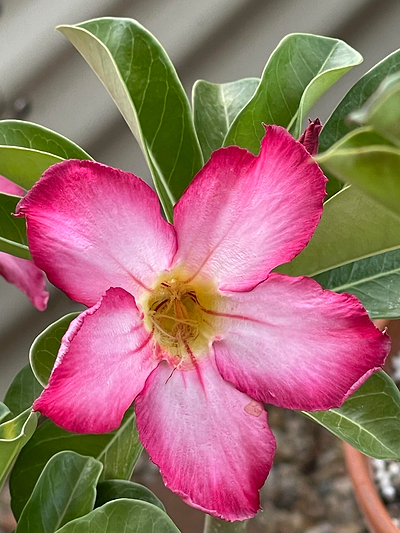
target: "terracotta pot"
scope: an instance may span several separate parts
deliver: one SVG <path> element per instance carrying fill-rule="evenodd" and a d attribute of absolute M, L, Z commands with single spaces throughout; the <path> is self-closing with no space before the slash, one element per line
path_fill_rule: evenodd
<path fill-rule="evenodd" d="M 400 529 L 396 527 L 380 497 L 372 477 L 372 472 L 369 458 L 358 451 L 344 441 L 343 445 L 348 472 L 352 481 L 356 498 L 371 533 L 400 533 Z"/>

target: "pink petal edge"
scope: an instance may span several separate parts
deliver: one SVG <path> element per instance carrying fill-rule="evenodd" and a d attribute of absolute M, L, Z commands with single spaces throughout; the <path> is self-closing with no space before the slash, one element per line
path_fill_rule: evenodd
<path fill-rule="evenodd" d="M 119 426 L 125 412 L 142 389 L 147 378 L 158 363 L 153 356 L 153 347 L 151 335 L 145 330 L 133 297 L 122 288 L 111 288 L 94 307 L 88 309 L 73 321 L 63 339 L 49 383 L 40 396 L 34 403 L 33 408 L 52 419 L 55 423 L 68 430 L 80 433 L 102 433 L 111 431 Z"/>
<path fill-rule="evenodd" d="M 179 246 L 173 264 L 182 264 L 194 277 L 201 273 L 216 280 L 221 290 L 247 291 L 265 279 L 273 268 L 294 258 L 308 243 L 321 217 L 326 179 L 316 162 L 312 159 L 306 149 L 283 128 L 278 126 L 268 126 L 261 144 L 260 154 L 256 156 L 236 146 L 220 149 L 213 153 L 210 160 L 199 172 L 176 205 L 173 213 Z"/>
<path fill-rule="evenodd" d="M 157 195 L 148 185 L 135 175 L 91 161 L 68 160 L 50 167 L 17 206 L 17 216 L 26 216 L 28 240 L 32 256 L 38 267 L 45 271 L 51 282 L 65 292 L 73 299 L 89 306 L 93 306 L 109 287 L 118 286 L 138 297 L 150 288 L 160 271 L 168 269 L 176 249 L 176 239 L 173 227 L 162 218 Z"/>
<path fill-rule="evenodd" d="M 275 451 L 275 440 L 267 424 L 267 415 L 262 405 L 237 390 L 229 383 L 223 380 L 216 368 L 214 360 L 210 357 L 201 361 L 195 369 L 190 371 L 173 370 L 166 362 L 161 363 L 148 379 L 144 388 L 136 400 L 135 407 L 140 438 L 151 458 L 159 467 L 166 485 L 192 506 L 215 516 L 229 521 L 242 520 L 254 516 L 259 508 L 259 492 L 271 468 Z"/>
<path fill-rule="evenodd" d="M 227 293 L 218 311 L 221 316 L 222 325 L 221 340 L 214 342 L 217 366 L 223 377 L 255 399 L 282 407 L 313 411 L 337 407 L 377 369 L 381 369 L 390 350 L 390 338 L 375 327 L 357 298 L 346 293 L 338 294 L 322 289 L 316 281 L 303 277 L 292 278 L 278 274 L 271 274 L 267 280 L 248 293 Z"/>

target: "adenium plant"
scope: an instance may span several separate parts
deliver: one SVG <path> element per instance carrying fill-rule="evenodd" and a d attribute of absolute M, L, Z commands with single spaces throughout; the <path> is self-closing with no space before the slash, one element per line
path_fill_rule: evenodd
<path fill-rule="evenodd" d="M 377 170 L 367 156 L 380 150 L 396 165 L 400 158 L 391 127 L 387 141 L 381 119 L 378 134 L 369 123 L 385 89 L 355 115 L 363 120 L 362 127 L 349 126 L 345 117 L 368 98 L 363 77 L 338 106 L 324 128 L 317 118 L 302 132 L 302 121 L 318 94 L 310 89 L 317 79 L 320 92 L 362 59 L 342 41 L 298 33 L 284 38 L 270 59 L 261 80 L 250 79 L 221 85 L 199 82 L 194 86 L 193 113 L 169 59 L 157 41 L 137 22 L 125 19 L 100 19 L 61 29 L 85 57 L 107 87 L 139 141 L 153 175 L 156 192 L 137 176 L 94 161 L 72 142 L 47 129 L 40 132 L 53 143 L 36 146 L 38 125 L 18 123 L 32 142 L 16 155 L 12 121 L 2 121 L 5 157 L 24 168 L 23 180 L 13 173 L 0 180 L 0 201 L 16 207 L 0 219 L 0 259 L 11 257 L 6 278 L 24 290 L 39 309 L 46 306 L 43 271 L 54 285 L 88 308 L 81 315 L 65 317 L 42 333 L 31 347 L 31 363 L 12 384 L 0 411 L 0 475 L 4 481 L 19 453 L 10 478 L 13 511 L 18 521 L 18 533 L 37 531 L 81 532 L 88 531 L 141 531 L 178 531 L 155 496 L 129 481 L 143 444 L 168 486 L 191 505 L 208 513 L 204 531 L 245 531 L 242 521 L 254 516 L 260 508 L 259 492 L 272 466 L 276 443 L 268 426 L 266 404 L 300 410 L 370 456 L 399 456 L 400 394 L 382 368 L 390 347 L 390 337 L 376 328 L 370 318 L 400 317 L 400 298 L 388 291 L 386 308 L 370 282 L 376 276 L 393 288 L 393 263 L 400 244 L 400 232 L 372 227 L 369 240 L 359 240 L 366 228 L 350 223 L 359 210 L 398 226 L 397 212 L 384 183 L 376 194 Z M 65 160 L 43 168 L 43 176 L 27 173 L 23 158 L 40 153 L 59 157 L 62 148 Z M 375 84 L 400 67 L 400 54 L 396 53 L 372 73 Z M 147 48 L 164 67 L 165 95 L 160 90 L 160 73 L 150 69 Z M 292 54 L 295 49 L 312 50 L 306 75 Z M 10 224 L 26 220 L 26 236 L 19 241 Z M 365 178 L 362 182 L 351 161 L 361 157 Z M 63 475 L 67 481 L 59 490 L 52 490 L 54 478 Z M 42 451 L 44 463 L 30 467 L 34 457 Z M 296 81 L 282 66 L 290 60 Z M 325 153 L 317 155 L 319 133 Z M 39 412 L 48 419 L 36 428 Z M 27 393 L 15 400 L 23 382 Z M 339 243 L 335 225 L 343 228 Z M 271 68 L 280 83 L 271 82 Z"/>

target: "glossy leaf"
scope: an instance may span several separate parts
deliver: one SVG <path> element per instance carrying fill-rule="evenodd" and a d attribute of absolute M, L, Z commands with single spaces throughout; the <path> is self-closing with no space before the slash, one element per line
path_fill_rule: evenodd
<path fill-rule="evenodd" d="M 43 388 L 35 377 L 29 365 L 26 365 L 15 377 L 6 394 L 4 401 L 15 417 L 16 416 L 32 406 L 35 399 L 39 396 L 43 389 Z"/>
<path fill-rule="evenodd" d="M 255 154 L 259 153 L 260 141 L 264 134 L 262 123 L 281 125 L 290 130 L 296 138 L 300 136 L 303 119 L 314 104 L 324 92 L 352 67 L 362 61 L 362 56 L 342 41 L 335 39 L 299 33 L 286 36 L 280 43 L 271 56 L 264 70 L 259 87 L 251 100 L 235 119 L 224 142 L 224 146 L 237 145 L 248 149 Z"/>
<path fill-rule="evenodd" d="M 147 502 L 157 506 L 165 512 L 165 508 L 161 501 L 156 497 L 154 493 L 144 486 L 134 482 L 125 480 L 108 480 L 102 481 L 97 485 L 97 495 L 95 505 L 95 507 L 99 507 L 110 501 L 123 498 L 135 499 Z"/>
<path fill-rule="evenodd" d="M 31 367 L 38 382 L 44 387 L 47 385 L 52 369 L 60 347 L 62 338 L 66 332 L 71 322 L 80 313 L 76 312 L 67 315 L 61 318 L 49 326 L 42 332 L 36 338 L 31 346 L 29 355 Z"/>
<path fill-rule="evenodd" d="M 38 413 L 32 413 L 30 409 L 27 410 L 17 416 L 17 417 L 7 421 L 0 425 L 0 491 L 11 469 L 12 465 L 22 448 L 32 436 L 36 429 L 38 417 Z"/>
<path fill-rule="evenodd" d="M 7 405 L 1 402 L 0 403 L 0 422 L 2 422 L 7 418 L 10 416 L 11 412 Z"/>
<path fill-rule="evenodd" d="M 12 255 L 26 259 L 30 259 L 30 255 L 27 242 L 26 231 L 26 226 L 25 219 L 15 217 L 13 214 L 20 199 L 20 197 L 4 193 L 0 193 L 0 251 L 12 254 Z"/>
<path fill-rule="evenodd" d="M 324 171 L 326 170 L 342 181 L 353 185 L 361 189 L 372 198 L 393 212 L 396 216 L 400 217 L 400 149 L 391 146 L 379 145 L 355 147 L 348 147 L 344 139 L 332 147 L 318 158 L 318 162 Z"/>
<path fill-rule="evenodd" d="M 15 182 L 25 189 L 29 189 L 49 166 L 65 159 L 92 159 L 87 153 L 74 143 L 56 132 L 29 122 L 14 120 L 2 120 L 0 124 L 0 174 Z"/>
<path fill-rule="evenodd" d="M 102 469 L 102 464 L 98 461 L 91 457 L 85 457 L 70 451 L 64 451 L 53 456 L 46 465 L 20 517 L 15 533 L 53 533 L 65 524 L 90 512 L 93 508 L 96 496 L 96 484 Z"/>
<path fill-rule="evenodd" d="M 340 408 L 304 414 L 323 426 L 340 438 L 346 441 L 363 453 L 376 458 L 400 460 L 400 392 L 389 376 L 381 370 L 372 375 Z"/>
<path fill-rule="evenodd" d="M 400 219 L 357 188 L 350 186 L 342 190 L 326 202 L 321 220 L 314 234 L 307 247 L 291 262 L 279 267 L 279 271 L 293 276 L 302 275 L 312 276 L 339 266 L 370 256 L 399 248 L 400 244 Z"/>
<path fill-rule="evenodd" d="M 347 120 L 348 115 L 352 112 L 359 109 L 377 89 L 379 85 L 386 76 L 395 72 L 400 71 L 400 50 L 391 54 L 376 65 L 362 77 L 359 80 L 344 97 L 328 119 L 323 128 L 319 138 L 319 151 L 322 152 L 327 150 L 337 141 L 356 127 L 356 124 Z M 327 189 L 328 195 L 331 196 L 341 189 L 344 185 L 338 180 L 334 178 L 328 182 Z"/>
<path fill-rule="evenodd" d="M 377 255 L 324 272 L 314 277 L 323 287 L 336 292 L 344 292 L 354 294 L 362 303 L 367 310 L 369 315 L 372 319 L 385 318 L 400 318 L 400 249 Z"/>
<path fill-rule="evenodd" d="M 127 412 L 119 429 L 107 434 L 86 434 L 82 435 L 69 432 L 57 426 L 47 419 L 40 425 L 28 445 L 22 451 L 13 469 L 10 480 L 10 489 L 12 498 L 11 503 L 14 514 L 18 519 L 47 461 L 58 452 L 65 450 L 70 450 L 83 455 L 89 455 L 102 462 L 104 467 L 101 477 L 103 479 L 129 479 L 142 450 L 136 427 L 134 411 L 131 407 Z"/>
<path fill-rule="evenodd" d="M 172 208 L 203 163 L 200 147 L 194 130 L 189 103 L 180 81 L 172 64 L 166 53 L 154 36 L 133 19 L 103 18 L 89 21 L 75 26 L 62 26 L 58 28 L 71 42 L 83 56 L 100 79 L 112 97 L 140 145 L 151 170 L 155 185 L 168 219 L 172 221 Z"/>
<path fill-rule="evenodd" d="M 121 499 L 112 501 L 84 516 L 65 525 L 58 533 L 101 533 L 179 533 L 179 531 L 167 514 L 157 507 L 147 502 L 128 499 Z"/>
<path fill-rule="evenodd" d="M 258 78 L 247 78 L 233 82 L 220 84 L 212 83 L 202 80 L 198 80 L 193 87 L 193 109 L 194 123 L 203 154 L 204 161 L 208 161 L 211 153 L 221 147 L 231 124 L 238 114 L 246 105 L 253 95 L 260 81 Z"/>

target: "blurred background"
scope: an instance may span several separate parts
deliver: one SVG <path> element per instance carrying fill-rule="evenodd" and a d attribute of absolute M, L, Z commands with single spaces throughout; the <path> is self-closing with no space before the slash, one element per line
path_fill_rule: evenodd
<path fill-rule="evenodd" d="M 200 78 L 215 82 L 225 82 L 249 76 L 259 77 L 270 54 L 285 35 L 292 32 L 306 32 L 341 38 L 359 51 L 366 58 L 362 65 L 355 68 L 325 95 L 312 113 L 313 118 L 317 116 L 324 122 L 344 94 L 361 75 L 384 57 L 399 47 L 400 1 L 394 0 L 109 0 L 0 0 L 0 118 L 18 118 L 38 123 L 59 132 L 79 144 L 97 160 L 132 172 L 146 179 L 150 177 L 143 158 L 134 139 L 112 101 L 94 74 L 70 43 L 53 28 L 59 24 L 74 24 L 91 18 L 110 16 L 135 18 L 152 32 L 166 48 L 189 95 L 194 81 Z M 47 311 L 40 313 L 32 307 L 25 296 L 0 278 L 0 395 L 2 399 L 17 370 L 27 364 L 29 347 L 36 335 L 56 319 L 68 312 L 78 309 L 77 305 L 56 290 L 52 291 Z"/>

